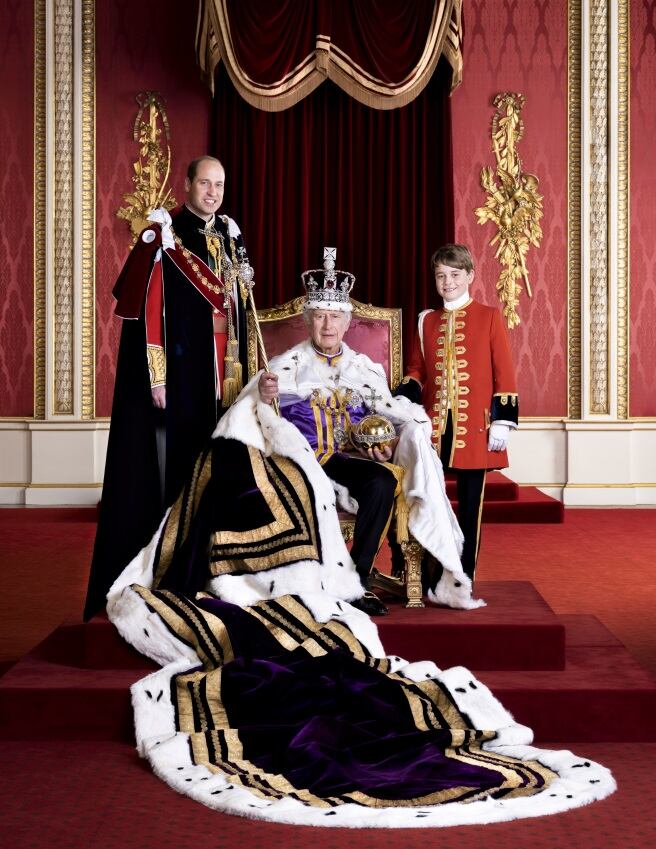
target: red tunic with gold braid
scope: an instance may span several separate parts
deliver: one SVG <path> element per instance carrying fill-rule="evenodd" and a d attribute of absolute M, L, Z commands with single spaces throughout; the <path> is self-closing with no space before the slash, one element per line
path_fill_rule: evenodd
<path fill-rule="evenodd" d="M 422 387 L 422 401 L 433 423 L 432 439 L 438 450 L 450 408 L 454 431 L 449 466 L 458 469 L 498 469 L 508 467 L 507 451 L 493 452 L 487 449 L 490 422 L 501 421 L 518 424 L 518 400 L 516 380 L 508 338 L 501 313 L 495 308 L 471 300 L 456 310 L 427 310 L 421 314 L 406 377 L 418 381 Z"/>

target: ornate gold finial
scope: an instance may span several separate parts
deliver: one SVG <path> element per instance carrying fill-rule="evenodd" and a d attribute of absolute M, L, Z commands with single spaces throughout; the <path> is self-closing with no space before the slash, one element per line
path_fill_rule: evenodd
<path fill-rule="evenodd" d="M 171 192 L 171 188 L 166 188 L 170 172 L 171 152 L 168 142 L 170 137 L 169 125 L 162 98 L 157 92 L 148 91 L 137 94 L 136 100 L 139 107 L 133 130 L 133 139 L 140 144 L 139 158 L 134 164 L 135 173 L 132 178 L 136 188 L 131 192 L 124 195 L 123 200 L 128 204 L 117 211 L 117 217 L 128 220 L 134 240 L 147 225 L 147 217 L 152 210 L 159 207 L 170 209 L 176 205 L 176 201 Z M 161 139 L 163 127 L 165 140 Z M 147 108 L 148 114 L 144 117 Z"/>
<path fill-rule="evenodd" d="M 524 280 L 528 296 L 532 296 L 526 264 L 526 258 L 530 244 L 538 247 L 543 234 L 539 221 L 543 215 L 542 197 L 538 192 L 539 181 L 535 175 L 521 172 L 521 161 L 515 146 L 523 138 L 524 126 L 520 114 L 524 104 L 523 94 L 505 92 L 497 95 L 492 102 L 497 109 L 492 121 L 492 146 L 497 161 L 496 174 L 500 180 L 498 186 L 491 166 L 481 169 L 481 184 L 488 194 L 485 205 L 474 210 L 480 225 L 489 220 L 497 225 L 498 231 L 490 243 L 491 247 L 498 243 L 495 255 L 503 267 L 496 285 L 508 326 L 511 330 L 521 322 L 516 310 L 522 288 L 518 280 Z"/>

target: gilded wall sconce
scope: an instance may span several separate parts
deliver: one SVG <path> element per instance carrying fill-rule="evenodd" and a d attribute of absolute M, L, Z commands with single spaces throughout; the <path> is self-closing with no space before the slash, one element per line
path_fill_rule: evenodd
<path fill-rule="evenodd" d="M 129 224 L 133 237 L 133 243 L 147 225 L 147 217 L 152 210 L 159 207 L 170 209 L 176 206 L 176 201 L 167 185 L 170 173 L 171 159 L 169 122 L 166 114 L 162 97 L 156 92 L 147 91 L 137 94 L 136 100 L 139 107 L 133 130 L 133 138 L 139 145 L 139 157 L 134 164 L 134 189 L 122 197 L 126 204 L 117 211 L 117 217 L 126 220 Z"/>
<path fill-rule="evenodd" d="M 523 94 L 505 92 L 497 95 L 492 102 L 497 110 L 492 121 L 492 145 L 496 160 L 496 169 L 485 167 L 481 170 L 480 182 L 487 195 L 485 205 L 474 210 L 480 225 L 490 221 L 496 225 L 497 231 L 489 244 L 496 247 L 495 255 L 502 267 L 496 286 L 508 326 L 511 330 L 521 322 L 517 310 L 523 281 L 528 297 L 532 296 L 526 261 L 530 245 L 538 247 L 542 236 L 540 221 L 543 215 L 542 198 L 538 191 L 539 181 L 535 174 L 523 173 L 521 160 L 517 151 L 517 144 L 523 136 L 524 126 L 521 113 L 524 103 Z"/>

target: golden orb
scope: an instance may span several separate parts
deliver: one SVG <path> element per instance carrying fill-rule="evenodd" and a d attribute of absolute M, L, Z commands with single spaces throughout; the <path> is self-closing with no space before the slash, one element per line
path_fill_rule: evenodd
<path fill-rule="evenodd" d="M 381 415 L 374 413 L 366 416 L 351 429 L 351 440 L 356 447 L 363 448 L 376 448 L 381 449 L 390 445 L 396 437 L 396 432 L 394 426 L 390 420 Z"/>

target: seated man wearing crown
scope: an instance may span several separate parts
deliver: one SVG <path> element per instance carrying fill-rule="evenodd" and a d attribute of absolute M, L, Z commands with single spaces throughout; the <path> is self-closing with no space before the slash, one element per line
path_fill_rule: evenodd
<path fill-rule="evenodd" d="M 373 615 L 388 612 L 380 600 L 369 590 L 369 576 L 376 555 L 390 525 L 396 495 L 409 504 L 409 527 L 416 539 L 446 567 L 443 581 L 429 590 L 429 598 L 453 606 L 471 607 L 477 603 L 471 600 L 471 584 L 463 574 L 459 558 L 462 536 L 447 498 L 440 463 L 430 444 L 431 425 L 423 409 L 404 398 L 392 398 L 382 366 L 349 348 L 342 339 L 349 326 L 352 308 L 348 297 L 355 281 L 353 274 L 335 270 L 335 248 L 325 248 L 324 270 L 305 271 L 302 276 L 307 295 L 304 312 L 309 338 L 271 361 L 269 372 L 262 372 L 256 382 L 260 402 L 269 406 L 276 398 L 283 418 L 292 423 L 309 444 L 324 472 L 332 481 L 342 508 L 357 513 L 351 555 L 366 593 L 358 605 Z M 372 423 L 378 430 L 388 428 L 387 439 L 377 445 L 378 435 L 367 435 Z M 255 396 L 252 384 L 244 393 L 244 397 Z"/>

